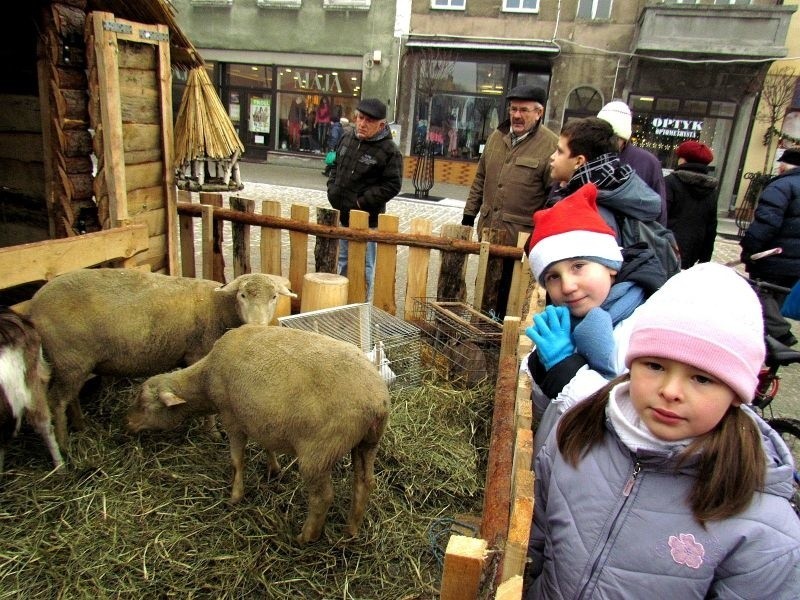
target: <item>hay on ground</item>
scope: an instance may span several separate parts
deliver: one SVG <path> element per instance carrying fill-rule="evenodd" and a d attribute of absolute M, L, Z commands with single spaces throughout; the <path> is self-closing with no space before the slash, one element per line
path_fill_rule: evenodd
<path fill-rule="evenodd" d="M 119 380 L 84 402 L 89 428 L 70 437 L 68 470 L 60 473 L 49 473 L 49 456 L 37 436 L 25 428 L 7 453 L 5 478 L 0 481 L 0 528 L 3 532 L 3 548 L 0 552 L 0 598 L 201 598 L 438 599 L 441 554 L 447 539 L 430 534 L 450 519 L 481 512 L 492 393 L 491 385 L 464 391 L 430 383 L 394 398 L 390 425 L 382 442 L 376 466 L 377 486 L 368 506 L 362 530 L 355 540 L 342 536 L 349 503 L 349 456 L 334 471 L 336 497 L 321 541 L 301 548 L 293 542 L 306 515 L 306 504 L 296 467 L 282 456 L 283 474 L 269 480 L 262 449 L 248 445 L 245 496 L 240 505 L 229 507 L 230 472 L 227 442 L 213 439 L 195 423 L 178 432 L 127 436 L 122 430 L 125 409 L 141 381 Z"/>

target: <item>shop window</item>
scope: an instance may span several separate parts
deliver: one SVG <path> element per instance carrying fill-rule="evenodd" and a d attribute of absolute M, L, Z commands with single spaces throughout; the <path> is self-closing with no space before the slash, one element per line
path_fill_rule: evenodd
<path fill-rule="evenodd" d="M 706 101 L 692 100 L 685 100 L 683 108 L 685 113 L 695 115 L 705 115 L 707 112 L 707 108 L 708 104 Z"/>
<path fill-rule="evenodd" d="M 752 0 L 714 0 L 714 4 L 721 5 L 752 5 Z"/>
<path fill-rule="evenodd" d="M 680 108 L 680 100 L 672 98 L 657 98 L 655 105 L 655 110 L 661 112 L 677 112 Z"/>
<path fill-rule="evenodd" d="M 431 9 L 452 10 L 465 10 L 466 6 L 466 0 L 431 0 Z"/>
<path fill-rule="evenodd" d="M 735 116 L 737 104 L 730 102 L 719 102 L 711 101 L 708 113 L 715 116 L 733 118 Z"/>
<path fill-rule="evenodd" d="M 298 9 L 302 7 L 302 0 L 257 0 L 256 4 L 260 8 L 270 8 L 293 9 Z"/>
<path fill-rule="evenodd" d="M 514 12 L 535 13 L 539 11 L 539 0 L 504 0 L 502 10 L 505 12 Z"/>
<path fill-rule="evenodd" d="M 260 88 L 272 88 L 272 68 L 267 66 L 261 65 L 232 64 L 227 66 L 226 77 L 226 84 L 230 87 Z"/>
<path fill-rule="evenodd" d="M 612 0 L 579 0 L 577 12 L 577 19 L 588 20 L 601 20 L 610 19 L 612 6 Z"/>
<path fill-rule="evenodd" d="M 323 8 L 329 10 L 369 10 L 371 5 L 371 0 L 324 0 L 323 4 Z"/>

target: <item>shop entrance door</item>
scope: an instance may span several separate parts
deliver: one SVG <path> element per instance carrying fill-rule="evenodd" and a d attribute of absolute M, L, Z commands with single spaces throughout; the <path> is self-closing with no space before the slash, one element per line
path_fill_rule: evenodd
<path fill-rule="evenodd" d="M 245 148 L 245 160 L 266 160 L 267 152 L 271 147 L 272 133 L 272 93 L 240 88 L 229 90 L 227 100 L 229 115 Z"/>

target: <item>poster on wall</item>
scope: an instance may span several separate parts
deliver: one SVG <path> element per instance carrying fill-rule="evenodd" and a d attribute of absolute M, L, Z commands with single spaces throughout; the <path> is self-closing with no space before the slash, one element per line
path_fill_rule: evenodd
<path fill-rule="evenodd" d="M 271 99 L 267 98 L 250 98 L 250 106 L 249 129 L 251 133 L 270 133 L 270 119 Z"/>
<path fill-rule="evenodd" d="M 229 116 L 231 120 L 234 124 L 238 124 L 240 120 L 240 105 L 239 94 L 235 92 L 230 92 L 229 111 Z"/>

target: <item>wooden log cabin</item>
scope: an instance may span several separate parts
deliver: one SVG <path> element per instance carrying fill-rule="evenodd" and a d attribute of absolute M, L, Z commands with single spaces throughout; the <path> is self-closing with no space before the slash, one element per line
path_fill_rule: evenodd
<path fill-rule="evenodd" d="M 155 271 L 178 274 L 172 124 L 171 68 L 189 68 L 202 64 L 202 60 L 176 24 L 172 7 L 164 0 L 29 0 L 6 4 L 7 32 L 0 42 L 0 246 L 4 247 L 116 229 L 141 223 L 147 227 L 148 249 L 136 256 L 133 265 Z"/>

